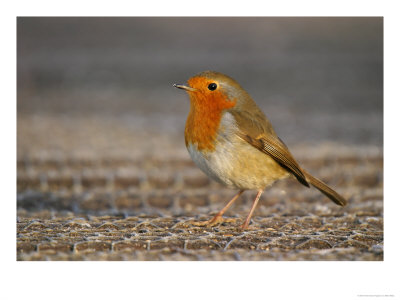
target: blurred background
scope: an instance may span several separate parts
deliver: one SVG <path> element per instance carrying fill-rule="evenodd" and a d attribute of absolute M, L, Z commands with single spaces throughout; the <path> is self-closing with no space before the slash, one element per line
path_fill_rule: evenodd
<path fill-rule="evenodd" d="M 63 147 L 57 144 L 70 137 L 76 151 L 95 139 L 104 139 L 105 144 L 96 144 L 97 151 L 121 150 L 126 146 L 107 125 L 117 126 L 128 139 L 139 137 L 140 147 L 153 151 L 147 144 L 162 137 L 163 146 L 179 144 L 183 149 L 183 129 L 189 106 L 188 95 L 171 87 L 173 83 L 184 83 L 191 76 L 203 70 L 216 70 L 227 74 L 236 79 L 253 97 L 270 119 L 281 138 L 289 144 L 331 141 L 346 144 L 364 144 L 382 146 L 383 134 L 383 18 L 168 18 L 141 18 L 18 18 L 18 155 L 28 155 L 39 142 L 39 150 L 63 152 Z M 44 136 L 40 131 L 46 119 L 52 123 L 52 116 L 60 122 L 59 126 L 48 126 Z M 85 136 L 84 120 L 95 122 L 99 127 Z M 123 149 L 128 152 L 136 149 Z"/>
<path fill-rule="evenodd" d="M 266 191 L 254 216 L 278 217 L 282 226 L 291 222 L 286 216 L 318 216 L 331 216 L 334 223 L 338 215 L 345 217 L 335 227 L 364 224 L 379 236 L 374 240 L 343 240 L 340 232 L 334 245 L 341 247 L 370 247 L 383 241 L 383 18 L 354 17 L 292 18 L 269 17 L 257 18 L 190 18 L 180 17 L 86 18 L 18 17 L 17 22 L 17 175 L 18 253 L 36 253 L 53 249 L 46 241 L 50 240 L 66 246 L 67 251 L 77 248 L 77 242 L 56 231 L 44 232 L 43 228 L 65 228 L 73 218 L 83 218 L 90 221 L 93 216 L 134 216 L 147 215 L 184 217 L 210 213 L 218 210 L 235 193 L 209 181 L 191 162 L 184 144 L 184 127 L 189 108 L 188 95 L 172 87 L 172 83 L 185 83 L 188 78 L 203 70 L 215 70 L 233 77 L 249 92 L 271 121 L 277 133 L 288 146 L 301 165 L 330 184 L 352 202 L 341 211 L 315 190 L 304 189 L 295 182 L 285 181 Z M 228 213 L 242 218 L 248 211 L 253 194 L 249 192 Z M 82 234 L 82 240 L 98 239 L 98 232 Z M 106 249 L 116 249 L 112 240 L 103 241 Z M 56 215 L 65 218 L 46 226 Z M 360 259 L 360 253 L 351 252 L 350 259 Z M 40 259 L 21 255 L 19 259 Z M 296 219 L 293 226 L 299 226 L 302 220 Z M 78 222 L 74 226 L 87 227 Z"/>

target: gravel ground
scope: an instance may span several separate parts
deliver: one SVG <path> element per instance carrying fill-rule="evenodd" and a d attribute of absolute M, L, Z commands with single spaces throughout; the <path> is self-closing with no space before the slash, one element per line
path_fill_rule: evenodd
<path fill-rule="evenodd" d="M 293 151 L 301 164 L 311 172 L 333 186 L 349 200 L 349 205 L 343 208 L 336 206 L 314 189 L 307 189 L 293 180 L 278 182 L 264 193 L 249 229 L 242 232 L 237 229 L 249 210 L 254 192 L 249 191 L 243 195 L 227 213 L 227 221 L 219 226 L 208 228 L 194 226 L 191 221 L 207 219 L 216 212 L 234 195 L 234 191 L 225 188 L 211 181 L 197 169 L 190 160 L 183 143 L 164 142 L 161 156 L 145 150 L 130 152 L 142 139 L 130 136 L 122 149 L 102 148 L 94 152 L 94 141 L 87 140 L 85 134 L 81 136 L 64 134 L 58 119 L 41 118 L 27 126 L 21 125 L 19 129 L 19 150 L 32 155 L 20 157 L 18 161 L 17 196 L 18 217 L 17 222 L 17 259 L 22 260 L 285 260 L 383 260 L 383 168 L 382 151 L 375 146 L 353 147 L 342 146 L 332 143 L 294 147 Z M 103 131 L 111 130 L 117 140 L 118 130 L 87 120 L 77 120 L 67 129 L 76 133 L 82 125 L 88 135 L 95 130 Z M 30 132 L 37 132 L 39 126 L 44 131 L 57 126 L 60 133 L 52 138 L 37 139 L 33 145 L 24 138 Z M 52 152 L 35 150 L 37 145 L 49 149 L 59 149 Z M 79 148 L 79 144 L 89 146 Z"/>

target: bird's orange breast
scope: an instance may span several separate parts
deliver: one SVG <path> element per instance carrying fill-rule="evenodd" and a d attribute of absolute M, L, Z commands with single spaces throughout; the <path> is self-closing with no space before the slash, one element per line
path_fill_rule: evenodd
<path fill-rule="evenodd" d="M 224 110 L 234 107 L 236 103 L 236 100 L 230 101 L 222 92 L 217 91 L 209 93 L 199 92 L 190 93 L 190 99 L 191 103 L 190 110 L 186 123 L 185 130 L 185 142 L 187 147 L 190 144 L 196 146 L 199 151 L 211 151 L 215 150 L 215 142 L 221 119 Z"/>

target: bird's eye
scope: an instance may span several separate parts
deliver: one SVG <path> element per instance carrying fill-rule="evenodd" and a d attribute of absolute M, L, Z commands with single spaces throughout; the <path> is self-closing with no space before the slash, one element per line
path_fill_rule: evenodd
<path fill-rule="evenodd" d="M 217 88 L 217 84 L 215 83 L 211 83 L 208 85 L 208 89 L 212 91 L 216 90 Z"/>

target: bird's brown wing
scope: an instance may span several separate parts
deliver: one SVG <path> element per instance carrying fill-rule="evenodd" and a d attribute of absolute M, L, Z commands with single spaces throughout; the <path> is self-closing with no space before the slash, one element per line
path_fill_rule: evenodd
<path fill-rule="evenodd" d="M 284 168 L 290 172 L 297 178 L 299 182 L 308 187 L 309 187 L 309 184 L 304 173 L 289 151 L 287 147 L 274 132 L 271 125 L 264 115 L 258 115 L 254 118 L 251 118 L 249 114 L 239 111 L 232 111 L 231 113 L 234 117 L 239 129 L 238 136 L 262 152 L 270 156 Z"/>

